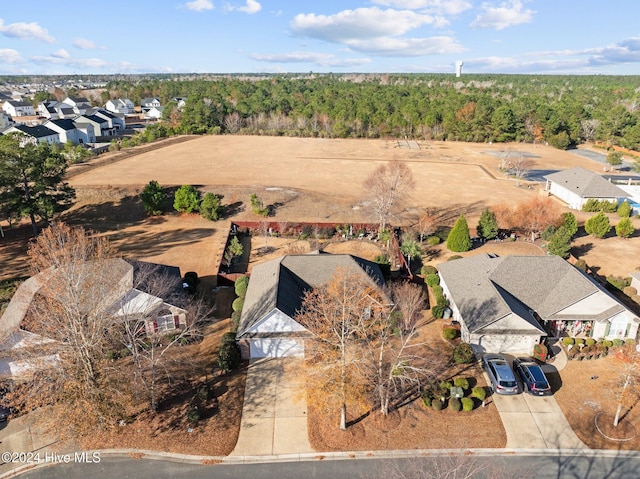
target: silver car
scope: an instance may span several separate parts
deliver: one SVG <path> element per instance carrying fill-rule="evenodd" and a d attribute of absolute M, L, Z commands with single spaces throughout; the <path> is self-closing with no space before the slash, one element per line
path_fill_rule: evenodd
<path fill-rule="evenodd" d="M 519 394 L 519 388 L 514 373 L 506 359 L 501 355 L 493 354 L 489 354 L 482 357 L 483 366 L 490 378 L 493 391 L 498 394 L 509 395 Z"/>

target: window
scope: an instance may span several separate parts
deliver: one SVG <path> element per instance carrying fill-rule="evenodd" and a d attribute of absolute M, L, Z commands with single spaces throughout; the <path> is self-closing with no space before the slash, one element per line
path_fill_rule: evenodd
<path fill-rule="evenodd" d="M 168 315 L 158 316 L 155 322 L 157 325 L 157 332 L 162 332 L 171 331 L 176 329 L 176 325 L 174 320 L 174 316 L 171 314 Z"/>

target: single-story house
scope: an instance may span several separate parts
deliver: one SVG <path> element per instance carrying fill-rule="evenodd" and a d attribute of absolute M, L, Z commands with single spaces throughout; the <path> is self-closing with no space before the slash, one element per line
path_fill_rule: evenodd
<path fill-rule="evenodd" d="M 112 281 L 108 294 L 102 299 L 104 311 L 123 320 L 133 320 L 143 322 L 146 335 L 160 334 L 188 326 L 187 310 L 173 304 L 184 293 L 182 289 L 182 279 L 179 268 L 151 263 L 116 258 L 109 260 L 110 264 L 108 268 L 114 273 L 109 277 Z M 55 278 L 55 270 L 48 269 L 30 278 L 18 287 L 0 320 L 0 342 L 4 341 L 20 329 L 31 308 L 32 303 L 37 295 L 47 294 L 47 287 Z M 162 288 L 165 298 L 158 297 L 157 278 L 162 278 Z"/>
<path fill-rule="evenodd" d="M 546 182 L 546 191 L 568 204 L 569 208 L 576 210 L 581 210 L 584 204 L 590 199 L 604 200 L 617 203 L 625 199 L 628 195 L 626 192 L 603 177 L 595 173 L 580 167 L 577 167 L 572 169 L 559 171 L 545 176 Z"/>
<path fill-rule="evenodd" d="M 449 300 L 454 319 L 460 322 L 462 339 L 483 352 L 532 353 L 533 347 L 546 336 L 578 336 L 613 339 L 635 338 L 638 332 L 639 318 L 592 278 L 558 256 L 513 256 L 477 255 L 440 264 L 439 273 L 444 294 Z"/>
<path fill-rule="evenodd" d="M 319 254 L 287 255 L 257 265 L 252 269 L 236 336 L 244 359 L 254 359 L 268 357 L 304 356 L 304 340 L 310 336 L 308 330 L 294 318 L 300 309 L 305 292 L 314 288 L 329 283 L 338 268 L 360 273 L 379 285 L 385 283 L 378 264 L 355 256 L 343 254 Z"/>

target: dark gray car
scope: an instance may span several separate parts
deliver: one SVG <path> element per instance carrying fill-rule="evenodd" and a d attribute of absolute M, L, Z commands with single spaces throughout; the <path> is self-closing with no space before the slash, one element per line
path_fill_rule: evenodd
<path fill-rule="evenodd" d="M 513 371 L 504 356 L 496 354 L 488 354 L 482 357 L 483 366 L 490 378 L 493 391 L 498 394 L 509 395 L 519 394 L 519 388 Z"/>
<path fill-rule="evenodd" d="M 527 358 L 516 358 L 514 361 L 514 368 L 523 381 L 524 389 L 532 395 L 541 396 L 552 395 L 552 390 L 546 377 L 542 369 L 533 359 Z"/>

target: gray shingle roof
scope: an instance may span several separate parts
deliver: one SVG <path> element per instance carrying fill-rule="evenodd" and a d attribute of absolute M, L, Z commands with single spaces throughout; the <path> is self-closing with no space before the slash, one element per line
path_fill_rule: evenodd
<path fill-rule="evenodd" d="M 55 131 L 50 129 L 42 125 L 33 126 L 21 125 L 16 125 L 15 128 L 21 131 L 26 134 L 35 138 L 40 138 L 59 134 Z"/>
<path fill-rule="evenodd" d="M 325 284 L 330 281 L 339 266 L 351 271 L 358 271 L 368 275 L 371 280 L 383 285 L 384 280 L 378 264 L 350 255 L 311 254 L 313 255 L 288 255 L 255 266 L 252 271 L 239 325 L 237 337 L 241 337 L 254 325 L 270 312 L 277 309 L 290 317 L 294 316 L 301 306 L 304 293 L 311 289 Z"/>
<path fill-rule="evenodd" d="M 470 331 L 476 332 L 485 328 L 501 318 L 514 314 L 523 318 L 523 327 L 536 325 L 533 312 L 537 313 L 542 319 L 572 319 L 561 311 L 590 296 L 601 292 L 610 296 L 591 279 L 558 256 L 523 256 L 491 257 L 487 255 L 477 255 L 439 265 L 440 274 Z M 581 315 L 579 319 L 605 320 L 625 309 L 623 305 L 617 303 L 603 311 L 595 312 L 590 316 Z M 514 329 L 506 332 L 515 333 Z"/>
<path fill-rule="evenodd" d="M 546 179 L 555 183 L 577 194 L 583 198 L 611 198 L 628 197 L 627 193 L 601 176 L 595 173 L 580 167 L 564 170 L 545 176 Z"/>

